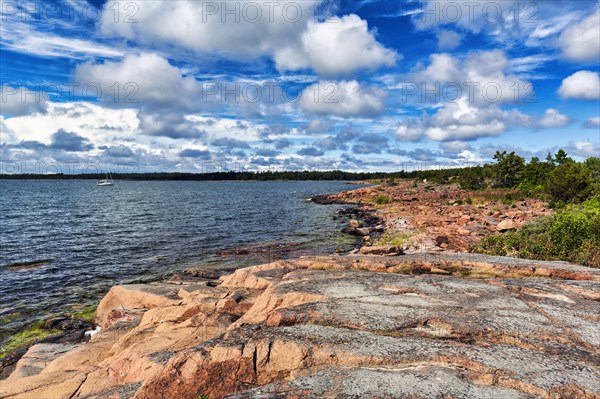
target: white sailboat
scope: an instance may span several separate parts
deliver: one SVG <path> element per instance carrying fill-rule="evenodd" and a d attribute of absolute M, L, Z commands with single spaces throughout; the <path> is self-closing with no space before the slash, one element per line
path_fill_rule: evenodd
<path fill-rule="evenodd" d="M 110 173 L 106 173 L 106 178 L 102 180 L 98 180 L 97 182 L 97 186 L 113 186 L 114 184 L 114 182 Z"/>

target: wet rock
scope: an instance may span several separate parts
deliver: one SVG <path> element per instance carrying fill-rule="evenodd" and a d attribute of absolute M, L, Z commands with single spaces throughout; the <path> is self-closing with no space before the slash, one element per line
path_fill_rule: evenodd
<path fill-rule="evenodd" d="M 362 236 L 368 236 L 370 232 L 370 229 L 365 227 L 363 228 L 351 227 L 353 226 L 348 226 L 341 230 L 345 233 L 352 235 L 364 237 Z"/>

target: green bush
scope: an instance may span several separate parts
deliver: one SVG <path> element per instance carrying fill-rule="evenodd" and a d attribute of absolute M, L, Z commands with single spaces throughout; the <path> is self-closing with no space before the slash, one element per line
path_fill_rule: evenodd
<path fill-rule="evenodd" d="M 494 255 L 509 256 L 542 260 L 563 260 L 595 267 L 600 267 L 600 196 L 597 196 L 580 205 L 570 205 L 554 214 L 524 225 L 519 231 L 486 236 L 479 244 L 473 247 L 471 251 Z"/>
<path fill-rule="evenodd" d="M 387 204 L 390 202 L 390 198 L 386 195 L 380 194 L 375 199 L 375 203 L 379 205 Z"/>
<path fill-rule="evenodd" d="M 578 203 L 583 201 L 592 195 L 592 174 L 588 168 L 581 164 L 572 161 L 568 161 L 553 169 L 548 175 L 546 183 L 546 190 L 551 198 L 552 204 L 557 205 L 572 203 Z"/>

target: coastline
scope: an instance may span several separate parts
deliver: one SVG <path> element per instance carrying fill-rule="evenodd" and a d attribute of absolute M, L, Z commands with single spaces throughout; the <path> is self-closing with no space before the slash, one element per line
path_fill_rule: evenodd
<path fill-rule="evenodd" d="M 350 254 L 280 260 L 246 268 L 193 268 L 162 282 L 113 287 L 100 303 L 93 319 L 102 329 L 86 343 L 48 343 L 34 345 L 20 361 L 9 379 L 1 382 L 0 397 L 12 399 L 34 395 L 51 397 L 142 398 L 174 397 L 249 398 L 261 393 L 281 397 L 320 397 L 318 392 L 330 392 L 332 397 L 344 397 L 350 388 L 330 381 L 354 380 L 353 392 L 397 398 L 382 385 L 374 387 L 372 381 L 393 379 L 402 393 L 431 389 L 431 383 L 442 378 L 441 393 L 472 391 L 481 395 L 569 397 L 579 393 L 594 399 L 600 395 L 599 372 L 595 367 L 599 343 L 594 334 L 594 316 L 600 296 L 600 270 L 562 262 L 545 262 L 460 253 L 465 243 L 480 239 L 482 230 L 495 231 L 504 218 L 487 215 L 487 207 L 477 208 L 498 223 L 479 226 L 473 211 L 465 220 L 470 204 L 444 204 L 456 214 L 442 226 L 430 226 L 418 206 L 439 207 L 439 203 L 414 204 L 404 185 L 413 183 L 403 181 L 395 187 L 374 186 L 311 199 L 316 203 L 354 203 L 346 232 L 361 238 L 364 248 Z M 533 363 L 545 377 L 543 381 L 526 370 Z M 550 357 L 565 370 L 544 365 L 543 357 Z M 384 194 L 394 200 L 378 205 L 376 198 Z M 517 225 L 530 219 L 525 211 L 521 220 L 510 218 Z M 575 307 L 583 319 L 579 322 L 571 317 Z M 505 364 L 502 358 L 513 358 L 513 364 Z M 448 240 L 435 240 L 445 232 Z M 420 201 L 438 201 L 431 196 Z M 538 203 L 525 205 L 537 210 Z M 462 217 L 465 225 L 455 225 Z M 469 234 L 456 234 L 461 228 Z M 401 235 L 403 242 L 392 242 Z M 576 366 L 581 375 L 570 370 Z"/>

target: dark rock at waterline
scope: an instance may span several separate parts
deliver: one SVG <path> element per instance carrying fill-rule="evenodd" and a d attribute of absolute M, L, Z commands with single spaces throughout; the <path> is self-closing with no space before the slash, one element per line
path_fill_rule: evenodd
<path fill-rule="evenodd" d="M 12 373 L 16 366 L 16 364 L 27 351 L 29 347 L 22 347 L 6 355 L 4 358 L 0 359 L 0 380 L 4 380 Z"/>
<path fill-rule="evenodd" d="M 314 203 L 323 205 L 327 205 L 336 204 L 340 202 L 337 202 L 328 195 L 321 195 L 310 198 L 310 200 Z"/>
<path fill-rule="evenodd" d="M 52 329 L 68 331 L 77 330 L 87 330 L 93 328 L 93 324 L 85 321 L 64 316 L 58 316 L 45 320 L 43 326 L 44 329 Z"/>
<path fill-rule="evenodd" d="M 33 269 L 42 267 L 51 262 L 52 262 L 52 259 L 45 259 L 41 260 L 37 260 L 24 262 L 18 262 L 10 264 L 4 266 L 4 268 L 10 271 L 17 271 Z"/>
<path fill-rule="evenodd" d="M 347 234 L 364 237 L 364 236 L 368 236 L 370 231 L 369 228 L 361 228 L 350 226 L 344 227 L 341 231 Z"/>

